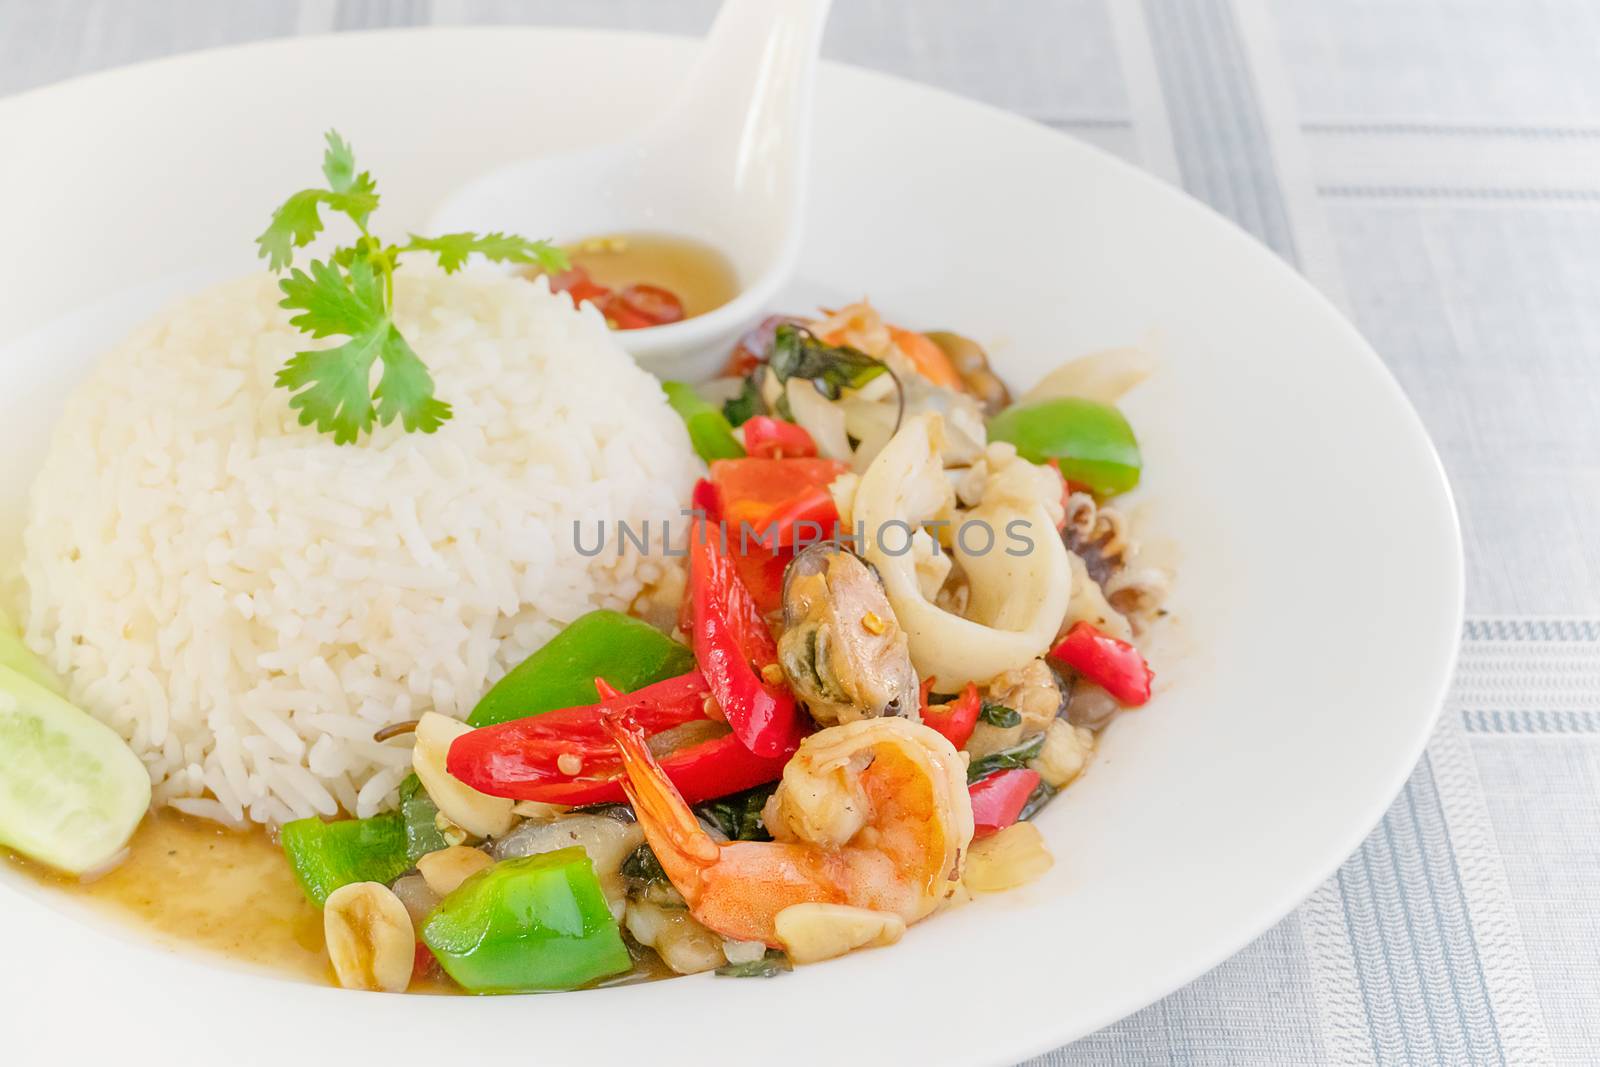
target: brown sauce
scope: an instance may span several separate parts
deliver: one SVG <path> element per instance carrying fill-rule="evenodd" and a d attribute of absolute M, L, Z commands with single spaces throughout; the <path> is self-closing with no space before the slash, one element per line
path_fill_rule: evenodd
<path fill-rule="evenodd" d="M 619 291 L 635 284 L 649 284 L 669 291 L 678 297 L 687 318 L 703 314 L 729 303 L 739 292 L 739 279 L 730 261 L 718 249 L 695 239 L 667 233 L 639 232 L 584 239 L 565 247 L 572 264 L 584 269 L 596 284 Z"/>
<path fill-rule="evenodd" d="M 35 879 L 101 913 L 132 923 L 165 948 L 196 948 L 288 976 L 321 983 L 333 982 L 332 969 L 324 950 L 322 914 L 302 893 L 280 849 L 263 830 L 234 831 L 168 810 L 156 810 L 147 815 L 132 839 L 126 860 L 102 876 L 86 882 L 59 875 L 0 850 L 6 859 Z"/>
<path fill-rule="evenodd" d="M 164 948 L 195 951 L 286 977 L 321 984 L 338 985 L 325 949 L 322 914 L 303 894 L 279 846 L 262 828 L 234 831 L 165 808 L 149 812 L 130 842 L 127 858 L 114 869 L 90 881 L 81 881 L 46 869 L 0 847 L 0 863 L 12 866 L 37 883 L 64 894 L 93 911 L 136 928 Z M 629 944 L 635 956 L 634 970 L 593 983 L 597 986 L 629 984 L 673 976 L 655 953 Z M 430 973 L 414 978 L 407 993 L 458 994 L 465 992 L 435 967 Z"/>

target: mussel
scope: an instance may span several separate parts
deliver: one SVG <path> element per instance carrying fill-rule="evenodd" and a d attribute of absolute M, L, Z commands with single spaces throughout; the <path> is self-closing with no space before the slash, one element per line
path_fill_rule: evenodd
<path fill-rule="evenodd" d="M 786 570 L 783 590 L 784 630 L 779 642 L 779 661 L 795 693 L 805 702 L 813 718 L 823 726 L 885 716 L 917 717 L 918 680 L 911 663 L 906 636 L 897 621 L 876 572 L 842 544 L 830 541 L 814 545 L 799 553 Z"/>

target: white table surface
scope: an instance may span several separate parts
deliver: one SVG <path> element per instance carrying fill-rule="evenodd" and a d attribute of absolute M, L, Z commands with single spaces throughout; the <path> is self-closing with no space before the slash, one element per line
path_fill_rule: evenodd
<path fill-rule="evenodd" d="M 1594 1062 L 1600 1055 L 1600 68 L 1600 2 L 1575 0 L 835 0 L 825 54 L 979 98 L 1103 146 L 1198 195 L 1268 244 L 1344 307 L 1395 371 L 1436 441 L 1457 494 L 1467 552 L 1467 612 L 1461 670 L 1435 739 L 1405 792 L 1362 850 L 1298 911 L 1229 963 L 1149 1009 L 1038 1061 L 1044 1063 Z M 717 5 L 711 0 L 0 0 L 0 95 L 78 74 L 194 49 L 280 36 L 417 24 L 538 23 L 703 33 Z M 1385 516 L 1373 515 L 1373 545 L 1381 544 Z"/>

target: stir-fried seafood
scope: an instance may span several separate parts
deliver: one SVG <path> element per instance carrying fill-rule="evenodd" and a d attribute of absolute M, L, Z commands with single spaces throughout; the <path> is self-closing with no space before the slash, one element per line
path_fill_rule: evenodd
<path fill-rule="evenodd" d="M 327 961 L 342 986 L 400 992 L 425 975 L 483 994 L 580 988 L 654 970 L 755 976 L 894 941 L 935 910 L 1040 877 L 1053 862 L 1033 818 L 1090 764 L 1104 722 L 1151 699 L 1153 672 L 1133 641 L 1160 611 L 1166 576 L 1139 563 L 1130 521 L 1109 501 L 1138 486 L 1143 463 L 1132 425 L 1112 404 L 1148 372 L 1148 360 L 1113 350 L 1070 363 L 1015 403 L 973 339 L 896 327 L 863 300 L 812 319 L 776 316 L 741 342 L 721 383 L 645 382 L 639 398 L 608 388 L 573 392 L 574 418 L 530 449 L 506 443 L 541 424 L 487 422 L 537 396 L 568 402 L 556 377 L 483 402 L 464 379 L 498 375 L 457 362 L 439 383 L 462 398 L 461 423 L 438 443 L 452 456 L 488 431 L 518 462 L 475 479 L 453 460 L 405 482 L 447 495 L 464 476 L 471 514 L 440 524 L 405 492 L 360 553 L 351 539 L 275 542 L 283 559 L 315 559 L 316 604 L 302 612 L 268 588 L 210 598 L 253 625 L 224 628 L 246 644 L 179 659 L 271 667 L 273 686 L 218 697 L 260 729 L 222 746 L 221 766 L 188 763 L 152 795 L 189 813 L 273 823 L 295 879 L 322 916 Z M 448 270 L 479 241 L 468 233 L 390 246 L 369 235 L 349 147 L 332 136 L 321 189 L 303 190 L 274 216 L 262 250 L 285 266 L 304 240 L 283 228 L 301 202 L 350 215 L 362 239 L 280 283 L 288 299 L 232 316 L 255 322 L 298 308 L 286 326 L 357 339 L 337 348 L 295 353 L 276 378 L 298 380 L 290 407 L 360 455 L 372 423 L 391 424 L 393 359 L 409 357 L 417 408 L 401 425 L 431 431 L 453 416 L 396 323 L 433 345 L 445 334 L 418 328 L 390 284 L 396 257 L 434 249 Z M 42 783 L 12 793 L 78 797 L 72 821 L 47 804 L 0 810 L 0 843 L 79 875 L 111 864 L 152 796 L 143 767 L 191 745 L 168 727 L 191 715 L 186 692 L 134 725 L 135 756 L 117 734 L 52 693 L 56 681 L 0 618 L 0 703 L 42 727 L 0 750 L 0 782 Z M 510 322 L 570 345 L 600 327 L 591 303 L 618 329 L 674 321 L 688 309 L 659 285 L 562 269 L 543 248 L 541 292 L 469 287 L 458 301 L 494 310 L 495 331 L 445 300 L 423 305 L 491 369 L 525 361 L 526 338 L 500 334 Z M 552 516 L 570 511 L 614 522 L 616 556 L 568 588 Z M 327 409 L 311 373 L 354 356 L 385 363 L 377 390 L 358 366 L 352 422 Z M 320 301 L 346 286 L 363 299 L 328 306 L 382 319 L 384 351 L 373 357 L 366 318 L 321 331 Z M 487 513 L 512 474 L 567 502 L 546 516 L 526 497 Z M 629 422 L 670 407 L 666 432 L 633 442 L 613 429 L 619 397 Z M 689 502 L 689 546 L 662 521 L 662 559 L 650 558 L 651 518 Z M 493 255 L 539 259 L 540 244 L 492 234 Z M 559 353 L 563 360 L 625 356 L 589 344 Z M 69 521 L 73 578 L 89 524 Z M 643 463 L 655 445 L 688 463 Z M 645 507 L 642 538 L 623 518 Z M 562 459 L 563 477 L 527 474 Z M 572 549 L 591 559 L 575 520 Z M 253 501 L 265 482 L 233 487 Z"/>

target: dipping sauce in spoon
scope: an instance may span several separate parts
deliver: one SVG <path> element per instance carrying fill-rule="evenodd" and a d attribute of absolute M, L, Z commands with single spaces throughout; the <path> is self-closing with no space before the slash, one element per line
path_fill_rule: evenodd
<path fill-rule="evenodd" d="M 731 301 L 739 292 L 738 276 L 728 258 L 709 244 L 687 237 L 662 233 L 627 233 L 582 239 L 565 247 L 572 268 L 550 278 L 553 290 L 570 292 L 576 302 L 594 302 L 614 329 L 625 330 L 664 325 L 709 312 Z"/>

